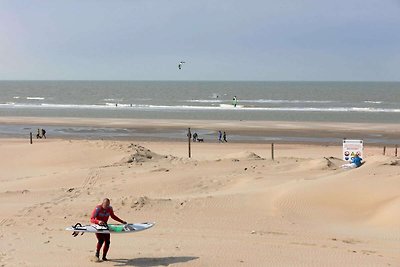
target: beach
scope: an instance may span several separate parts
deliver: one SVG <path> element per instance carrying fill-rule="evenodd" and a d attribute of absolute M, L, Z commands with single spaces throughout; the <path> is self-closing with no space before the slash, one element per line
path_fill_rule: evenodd
<path fill-rule="evenodd" d="M 0 5 L 0 267 L 67 267 L 126 266 L 149 267 L 161 266 L 232 267 L 400 267 L 400 39 L 398 34 L 400 1 L 217 1 L 22 1 L 4 0 Z"/>
<path fill-rule="evenodd" d="M 0 152 L 3 156 L 0 162 L 0 266 L 400 266 L 400 161 L 391 148 L 384 157 L 381 146 L 365 145 L 365 165 L 353 170 L 340 169 L 342 150 L 341 144 L 275 143 L 275 160 L 271 160 L 271 144 L 266 142 L 192 143 L 192 159 L 187 157 L 187 139 L 175 140 L 110 140 L 75 138 L 55 138 L 49 135 L 47 139 L 34 139 L 32 146 L 27 138 L 0 138 Z M 156 222 L 155 226 L 147 231 L 131 234 L 112 235 L 108 262 L 92 263 L 96 242 L 95 235 L 87 233 L 74 238 L 64 229 L 78 222 L 88 225 L 92 209 L 108 196 L 116 214 L 128 222 Z M 267 125 L 279 133 L 286 127 L 295 133 L 294 125 L 313 136 L 316 125 L 298 124 L 276 126 L 266 123 L 246 126 L 244 131 L 255 131 Z M 166 122 L 165 127 L 177 127 L 185 131 L 186 127 L 208 128 L 236 130 L 228 125 L 204 122 L 188 123 Z M 394 136 L 397 126 L 361 125 L 352 128 L 353 135 L 361 130 Z M 40 119 L 23 120 L 2 117 L 2 124 L 50 124 L 70 125 L 65 121 Z M 105 127 L 124 127 L 133 121 L 115 120 L 97 121 Z M 163 121 L 155 121 L 145 124 L 143 120 L 136 123 L 154 130 L 162 128 Z M 320 125 L 321 132 L 335 132 L 346 127 L 333 124 L 328 127 Z M 96 123 L 92 121 L 76 119 L 73 125 Z"/>
<path fill-rule="evenodd" d="M 339 144 L 345 138 L 364 139 L 367 144 L 380 145 L 393 145 L 400 144 L 400 126 L 396 123 L 359 123 L 325 122 L 283 121 L 257 121 L 207 120 L 163 119 L 151 119 L 95 118 L 57 117 L 33 117 L 1 116 L 0 121 L 0 137 L 14 137 L 29 138 L 29 132 L 35 134 L 38 128 L 45 128 L 49 135 L 58 138 L 87 139 L 101 139 L 128 140 L 135 139 L 145 141 L 185 141 L 189 127 L 193 133 L 196 132 L 208 142 L 218 142 L 218 130 L 227 132 L 230 142 L 255 143 L 270 143 L 274 142 L 289 143 L 304 143 Z"/>

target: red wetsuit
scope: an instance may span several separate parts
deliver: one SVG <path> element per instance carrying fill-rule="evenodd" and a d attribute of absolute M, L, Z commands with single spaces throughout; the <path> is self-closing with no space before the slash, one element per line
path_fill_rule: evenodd
<path fill-rule="evenodd" d="M 103 221 L 106 224 L 109 218 L 110 217 L 116 221 L 121 222 L 119 223 L 124 223 L 124 221 L 115 215 L 111 206 L 110 206 L 105 209 L 101 206 L 103 205 L 99 205 L 93 210 L 90 222 L 98 225 L 99 221 Z"/>
<path fill-rule="evenodd" d="M 98 205 L 93 211 L 90 219 L 91 223 L 98 224 L 100 220 L 101 221 L 105 223 L 107 223 L 109 217 L 121 223 L 124 223 L 124 221 L 115 215 L 111 206 L 110 206 L 105 209 L 101 206 L 103 205 Z M 96 256 L 99 257 L 99 252 L 104 242 L 105 244 L 103 250 L 103 259 L 105 259 L 110 245 L 110 234 L 104 234 L 96 233 L 96 236 L 98 240 L 96 251 Z"/>

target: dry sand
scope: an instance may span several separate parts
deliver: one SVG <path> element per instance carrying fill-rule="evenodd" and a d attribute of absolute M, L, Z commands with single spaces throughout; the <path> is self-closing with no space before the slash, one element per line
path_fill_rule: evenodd
<path fill-rule="evenodd" d="M 269 144 L 193 144 L 193 159 L 186 159 L 186 143 L 143 142 L 135 143 L 122 141 L 40 140 L 32 145 L 21 139 L 0 139 L 0 266 L 400 266 L 400 160 L 390 156 L 381 156 L 380 148 L 366 147 L 366 164 L 358 169 L 345 171 L 339 168 L 341 151 L 340 146 L 276 145 L 276 161 L 270 160 Z M 91 263 L 96 241 L 94 235 L 88 234 L 74 238 L 63 229 L 78 222 L 88 223 L 91 210 L 105 197 L 110 197 L 117 215 L 130 222 L 156 221 L 156 227 L 144 232 L 112 236 L 109 262 Z"/>

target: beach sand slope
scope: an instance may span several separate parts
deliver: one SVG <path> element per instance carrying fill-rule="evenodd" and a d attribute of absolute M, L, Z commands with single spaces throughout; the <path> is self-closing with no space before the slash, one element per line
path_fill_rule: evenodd
<path fill-rule="evenodd" d="M 193 144 L 193 159 L 186 158 L 187 147 L 185 143 L 101 141 L 41 140 L 30 146 L 25 140 L 11 139 L 0 139 L 0 152 L 3 156 L 0 162 L 0 266 L 99 266 L 92 260 L 96 242 L 94 235 L 86 234 L 74 238 L 64 228 L 78 222 L 89 223 L 91 210 L 105 197 L 109 197 L 117 215 L 130 222 L 156 222 L 156 227 L 140 233 L 112 236 L 108 262 L 101 262 L 101 266 L 400 266 L 400 161 L 393 157 L 380 155 L 378 148 L 366 148 L 366 163 L 358 169 L 345 171 L 340 168 L 340 147 L 304 145 L 276 145 L 276 161 L 271 161 L 269 146 L 257 144 Z"/>

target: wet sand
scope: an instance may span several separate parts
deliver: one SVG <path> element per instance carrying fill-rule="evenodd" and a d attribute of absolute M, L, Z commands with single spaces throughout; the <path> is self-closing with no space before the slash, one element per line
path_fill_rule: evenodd
<path fill-rule="evenodd" d="M 343 138 L 352 139 L 364 139 L 367 144 L 400 144 L 400 124 L 344 123 L 292 122 L 266 121 L 244 121 L 190 120 L 160 120 L 154 119 L 150 120 L 138 119 L 64 118 L 10 117 L 0 117 L 0 125 L 4 128 L 11 127 L 2 135 L 7 137 L 16 136 L 20 137 L 29 135 L 29 131 L 35 132 L 37 128 L 45 128 L 56 129 L 49 134 L 61 138 L 65 138 L 98 139 L 102 138 L 118 140 L 134 138 L 147 141 L 166 140 L 182 141 L 185 139 L 187 128 L 191 128 L 193 132 L 197 131 L 206 137 L 207 142 L 216 142 L 218 130 L 227 131 L 231 142 L 269 143 L 273 142 L 292 143 L 315 143 L 338 144 Z"/>

